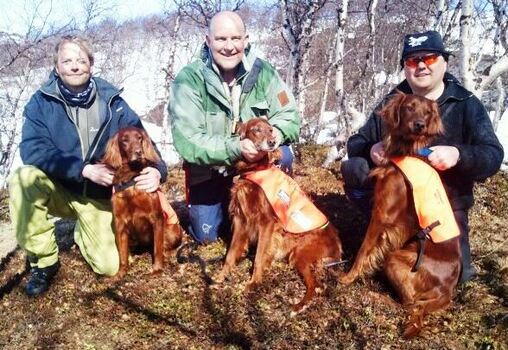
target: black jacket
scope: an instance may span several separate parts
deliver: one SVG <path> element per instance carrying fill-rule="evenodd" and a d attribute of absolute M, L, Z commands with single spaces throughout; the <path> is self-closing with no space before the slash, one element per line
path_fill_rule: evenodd
<path fill-rule="evenodd" d="M 456 166 L 440 173 L 453 209 L 467 209 L 473 205 L 473 185 L 475 181 L 481 181 L 494 174 L 499 170 L 504 156 L 503 149 L 494 131 L 489 117 L 483 105 L 477 97 L 460 85 L 456 78 L 447 72 L 444 77 L 445 85 L 445 90 L 437 101 L 444 126 L 445 133 L 434 141 L 432 145 L 447 145 L 454 146 L 459 150 L 460 158 Z M 383 104 L 395 91 L 394 89 L 374 111 L 364 126 L 354 135 L 350 137 L 347 144 L 349 157 L 362 157 L 367 159 L 372 168 L 374 165 L 370 158 L 370 150 L 372 146 L 383 139 L 383 121 L 376 114 Z M 407 94 L 412 92 L 406 80 L 405 80 L 395 88 Z"/>

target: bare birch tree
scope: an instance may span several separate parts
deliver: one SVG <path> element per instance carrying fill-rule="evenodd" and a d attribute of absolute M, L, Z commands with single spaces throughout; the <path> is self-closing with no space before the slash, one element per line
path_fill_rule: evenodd
<path fill-rule="evenodd" d="M 290 87 L 297 100 L 300 115 L 304 117 L 305 107 L 305 95 L 304 90 L 307 72 L 305 68 L 309 66 L 308 58 L 311 47 L 313 37 L 318 27 L 317 22 L 319 10 L 324 6 L 327 0 L 298 0 L 294 1 L 284 0 L 280 0 L 279 3 L 283 23 L 282 34 L 289 49 L 290 55 L 286 81 Z"/>
<path fill-rule="evenodd" d="M 474 13 L 474 4 L 473 0 L 464 0 L 462 3 L 462 10 L 460 22 L 460 69 L 461 77 L 466 88 L 474 93 L 478 98 L 482 99 L 485 91 L 491 88 L 495 90 L 496 100 L 493 104 L 494 112 L 493 122 L 495 129 L 503 111 L 503 107 L 505 103 L 505 90 L 501 77 L 508 72 L 508 47 L 507 43 L 508 15 L 508 1 L 504 0 L 491 0 L 487 2 L 491 6 L 493 21 L 490 20 L 491 16 L 488 12 L 485 16 L 489 19 L 485 20 L 490 26 L 480 28 L 482 32 L 482 37 L 485 43 L 490 43 L 493 48 L 492 53 L 481 50 L 473 53 L 471 46 L 475 41 L 473 37 L 473 25 L 472 20 Z M 482 13 L 476 13 L 478 17 Z"/>
<path fill-rule="evenodd" d="M 55 37 L 68 33 L 74 29 L 74 23 L 72 19 L 59 26 L 54 25 L 50 20 L 52 8 L 42 11 L 42 1 L 35 1 L 27 9 L 28 22 L 23 34 L 0 32 L 0 146 L 1 150 L 0 157 L 0 188 L 5 188 L 6 180 L 15 159 L 21 132 L 22 118 L 22 110 L 32 92 L 37 88 L 39 83 L 47 77 L 47 71 L 42 68 L 52 64 L 51 58 Z"/>

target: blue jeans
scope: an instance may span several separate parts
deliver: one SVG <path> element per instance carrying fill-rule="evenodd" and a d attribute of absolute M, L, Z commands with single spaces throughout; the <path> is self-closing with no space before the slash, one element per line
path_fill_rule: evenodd
<path fill-rule="evenodd" d="M 206 244 L 217 240 L 221 234 L 226 236 L 230 234 L 230 224 L 228 210 L 230 195 L 230 189 L 232 185 L 232 176 L 227 176 L 214 172 L 212 178 L 208 180 L 189 187 L 188 190 L 188 203 L 190 222 L 188 231 L 195 241 L 200 244 Z M 289 146 L 284 145 L 279 148 L 282 153 L 282 158 L 277 166 L 287 173 L 291 174 L 294 156 Z"/>

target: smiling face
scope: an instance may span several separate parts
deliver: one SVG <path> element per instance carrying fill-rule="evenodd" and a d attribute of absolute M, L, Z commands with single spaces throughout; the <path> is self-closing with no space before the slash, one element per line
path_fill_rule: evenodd
<path fill-rule="evenodd" d="M 55 68 L 61 80 L 68 89 L 74 92 L 82 92 L 88 86 L 92 71 L 92 66 L 89 58 L 86 52 L 78 45 L 72 42 L 65 42 L 59 49 Z"/>
<path fill-rule="evenodd" d="M 244 56 L 244 51 L 248 43 L 248 36 L 245 32 L 245 27 L 241 19 L 236 13 L 230 12 L 221 12 L 212 18 L 206 40 L 207 44 L 211 51 L 215 63 L 218 67 L 225 81 L 230 82 L 234 79 L 237 69 Z"/>
<path fill-rule="evenodd" d="M 406 62 L 404 64 L 404 74 L 414 94 L 426 97 L 433 100 L 437 100 L 441 95 L 444 90 L 444 83 L 443 81 L 444 75 L 447 69 L 447 63 L 442 55 L 439 55 L 436 60 L 429 60 L 435 62 L 428 64 L 425 63 L 425 56 L 434 54 L 432 52 L 420 51 L 422 52 L 417 52 L 407 57 L 405 61 L 417 58 L 417 65 L 414 67 Z"/>

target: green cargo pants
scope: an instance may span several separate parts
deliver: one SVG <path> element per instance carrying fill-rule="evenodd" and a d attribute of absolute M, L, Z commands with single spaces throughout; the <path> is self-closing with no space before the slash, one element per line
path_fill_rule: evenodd
<path fill-rule="evenodd" d="M 78 246 L 84 258 L 96 273 L 110 276 L 117 273 L 119 266 L 119 259 L 115 241 L 112 219 L 111 205 L 109 200 L 93 200 L 69 191 L 57 182 L 52 180 L 41 170 L 33 166 L 24 166 L 17 169 L 11 176 L 9 180 L 10 206 L 11 217 L 18 243 L 26 252 L 32 266 L 46 267 L 58 262 L 58 247 L 56 241 L 53 222 L 49 220 L 49 215 L 64 218 L 73 218 L 77 220 L 74 235 L 74 240 Z"/>

